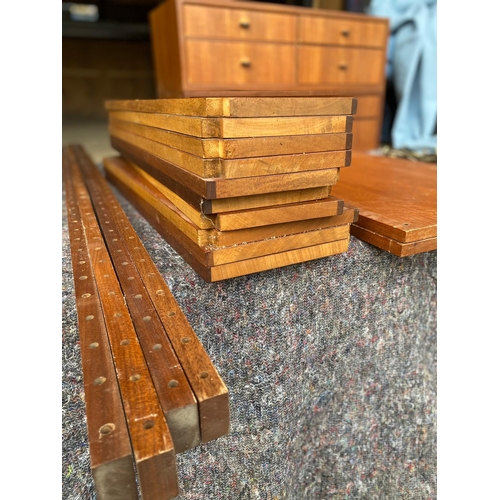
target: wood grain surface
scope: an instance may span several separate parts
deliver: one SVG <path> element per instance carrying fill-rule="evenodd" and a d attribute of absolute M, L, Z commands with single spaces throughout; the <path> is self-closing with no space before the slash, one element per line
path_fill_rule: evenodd
<path fill-rule="evenodd" d="M 349 238 L 331 242 L 288 251 L 277 253 L 270 255 L 212 267 L 209 270 L 210 281 L 214 282 L 232 278 L 287 266 L 343 253 L 348 250 L 349 242 Z"/>
<path fill-rule="evenodd" d="M 271 96 L 263 97 L 220 97 L 163 99 L 141 100 L 109 100 L 105 102 L 105 109 L 109 111 L 130 111 L 201 117 L 263 117 L 276 116 L 280 117 L 289 116 L 348 115 L 356 113 L 356 99 L 351 97 L 320 96 L 292 97 L 288 95 L 280 97 Z"/>
<path fill-rule="evenodd" d="M 330 190 L 332 194 L 341 198 L 347 203 L 359 208 L 359 218 L 357 225 L 379 235 L 404 243 L 412 243 L 437 237 L 437 163 L 412 162 L 410 160 L 371 155 L 365 152 L 353 151 L 351 168 L 343 170 L 342 180 Z"/>
<path fill-rule="evenodd" d="M 180 453 L 198 445 L 201 440 L 200 433 L 199 412 L 197 401 L 182 367 L 146 289 L 136 266 L 136 260 L 126 245 L 126 240 L 117 220 L 123 216 L 115 198 L 101 181 L 102 177 L 95 166 L 86 157 L 82 148 L 74 149 L 84 176 L 87 187 L 94 204 L 96 216 L 103 231 L 104 238 L 119 279 L 140 342 L 173 439 L 176 453 Z M 161 345 L 161 349 L 154 348 Z"/>
<path fill-rule="evenodd" d="M 359 211 L 355 208 L 346 208 L 338 215 L 296 221 L 228 231 L 221 231 L 217 229 L 200 229 L 173 204 L 168 200 L 162 198 L 160 193 L 154 187 L 150 186 L 136 173 L 132 170 L 131 175 L 123 175 L 122 170 L 116 169 L 109 160 L 104 159 L 104 171 L 108 180 L 117 187 L 134 206 L 142 205 L 140 210 L 147 212 L 148 216 L 144 215 L 149 220 L 153 218 L 157 220 L 159 227 L 165 226 L 170 232 L 177 233 L 186 240 L 185 246 L 189 246 L 189 239 L 197 247 L 212 249 L 268 239 L 281 236 L 300 233 L 311 230 L 333 227 L 351 223 L 357 221 Z M 205 262 L 205 257 L 200 261 Z"/>
<path fill-rule="evenodd" d="M 151 350 L 159 353 L 167 349 L 170 341 L 199 404 L 199 425 L 202 442 L 207 442 L 221 437 L 229 432 L 229 397 L 228 390 L 210 359 L 175 300 L 167 285 L 156 268 L 152 260 L 117 201 L 108 185 L 84 150 L 80 148 L 77 152 L 79 159 L 93 182 L 102 199 L 109 200 L 107 210 L 113 217 L 124 245 L 123 251 L 127 250 L 131 261 L 136 267 L 139 281 L 145 290 L 141 301 L 147 297 L 152 303 L 152 309 L 158 316 L 165 329 L 167 338 L 154 344 Z M 169 389 L 181 390 L 181 378 L 171 379 L 167 378 Z M 191 415 L 184 414 L 180 421 L 175 423 L 178 428 L 190 425 Z M 191 445 L 189 438 L 190 426 L 185 432 L 184 440 L 180 444 Z M 152 313 L 146 324 L 151 327 Z M 177 383 L 172 386 L 173 379 Z M 126 281 L 131 281 L 129 275 Z M 134 299 L 138 296 L 133 294 Z"/>
<path fill-rule="evenodd" d="M 98 498 L 109 499 L 114 496 L 127 500 L 136 500 L 138 496 L 136 485 L 132 451 L 127 424 L 110 346 L 101 302 L 90 257 L 78 203 L 74 193 L 67 150 L 63 150 L 63 181 L 66 197 L 66 205 L 68 217 L 68 228 L 73 271 L 81 357 L 90 460 L 90 466 Z"/>
<path fill-rule="evenodd" d="M 110 111 L 108 116 L 110 120 L 116 119 L 149 126 L 202 138 L 234 138 L 280 136 L 291 135 L 337 133 L 347 133 L 352 132 L 353 115 L 331 116 L 308 116 L 249 118 L 209 118 L 127 111 Z"/>
<path fill-rule="evenodd" d="M 268 269 L 274 266 L 289 265 L 285 262 L 295 263 L 316 254 L 321 258 L 328 250 L 337 253 L 339 246 L 322 247 L 325 242 L 342 241 L 337 239 L 347 233 L 348 225 L 357 217 L 357 210 L 353 208 L 347 209 L 344 214 L 337 216 L 285 224 L 233 231 L 199 230 L 200 240 L 204 240 L 203 245 L 192 240 L 168 219 L 159 214 L 153 207 L 119 179 L 111 175 L 110 180 L 121 192 L 125 197 L 141 214 L 205 281 L 210 282 Z M 209 238 L 229 244 L 219 247 L 209 244 Z M 273 256 L 276 254 L 281 255 L 282 259 Z M 241 262 L 241 267 L 232 265 Z M 291 248 L 297 252 L 289 254 Z M 312 248 L 314 241 L 319 243 Z M 305 243 L 304 247 L 294 248 Z M 320 231 L 314 231 L 316 225 Z"/>
<path fill-rule="evenodd" d="M 351 159 L 351 151 L 347 150 L 268 156 L 260 156 L 249 158 L 226 159 L 222 158 L 203 158 L 138 135 L 129 133 L 122 129 L 110 124 L 109 131 L 112 136 L 127 142 L 172 164 L 178 166 L 203 178 L 215 178 L 219 177 L 228 179 L 259 176 L 283 173 L 345 167 L 350 165 Z"/>
<path fill-rule="evenodd" d="M 226 179 L 206 179 L 170 163 L 127 142 L 111 136 L 111 143 L 113 147 L 129 160 L 137 165 L 177 194 L 185 199 L 192 199 L 192 193 L 209 200 L 289 191 L 328 186 L 333 186 L 339 178 L 339 169 L 335 168 L 259 176 L 248 178 Z"/>
<path fill-rule="evenodd" d="M 246 197 L 232 198 L 221 200 L 215 207 L 218 213 L 234 212 L 235 211 L 277 206 L 309 201 L 315 201 L 329 197 L 330 186 L 321 187 L 305 190 L 280 193 L 272 193 L 264 195 L 258 195 Z M 140 174 L 163 195 L 200 228 L 209 228 L 213 227 L 212 219 L 205 217 L 205 215 L 214 214 L 214 206 L 210 200 L 201 201 L 198 207 L 194 207 L 136 165 L 130 163 L 128 164 Z M 111 169 L 113 160 L 118 166 L 123 164 L 126 160 L 120 158 L 118 159 L 106 159 Z"/>
<path fill-rule="evenodd" d="M 221 158 L 228 159 L 310 153 L 345 150 L 352 149 L 352 133 L 318 134 L 228 139 L 204 139 L 157 128 L 111 118 L 109 122 L 110 130 L 117 129 L 157 142 L 202 158 Z"/>
<path fill-rule="evenodd" d="M 424 252 L 437 250 L 437 237 L 434 237 L 413 242 L 405 243 L 386 237 L 357 225 L 351 225 L 351 234 L 357 238 L 362 240 L 388 252 L 400 257 L 404 257 Z"/>
<path fill-rule="evenodd" d="M 132 320 L 122 294 L 121 287 L 94 212 L 92 203 L 77 161 L 71 147 L 63 148 L 63 154 L 68 154 L 74 191 L 85 232 L 92 267 L 95 271 L 95 279 L 102 302 L 104 316 L 126 417 L 141 492 L 144 499 L 158 499 L 173 498 L 179 494 L 173 441 L 165 418 Z M 109 425 L 105 431 L 113 433 L 113 425 Z M 88 276 L 77 276 L 76 279 L 88 279 Z M 98 383 L 106 383 L 101 378 Z"/>
<path fill-rule="evenodd" d="M 296 221 L 327 217 L 341 214 L 343 209 L 343 200 L 332 196 L 318 200 L 294 203 L 272 207 L 267 207 L 229 212 L 211 215 L 206 215 L 199 212 L 195 213 L 191 210 L 187 210 L 181 199 L 181 208 L 176 198 L 166 195 L 136 168 L 129 164 L 115 162 L 104 158 L 104 166 L 106 174 L 109 178 L 118 178 L 139 196 L 143 198 L 154 207 L 156 211 L 168 219 L 185 233 L 190 235 L 191 239 L 196 240 L 199 229 L 209 229 L 214 228 L 220 231 L 228 231 Z"/>
<path fill-rule="evenodd" d="M 320 187 L 278 192 L 236 197 L 214 200 L 203 200 L 200 205 L 201 212 L 205 214 L 214 214 L 230 212 L 255 208 L 259 208 L 283 205 L 293 203 L 317 200 L 326 198 L 330 195 L 331 186 L 318 186 Z"/>

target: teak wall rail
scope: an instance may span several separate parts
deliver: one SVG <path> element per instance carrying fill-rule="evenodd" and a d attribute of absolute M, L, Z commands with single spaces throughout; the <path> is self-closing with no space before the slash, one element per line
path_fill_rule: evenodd
<path fill-rule="evenodd" d="M 172 498 L 178 494 L 175 454 L 229 433 L 229 397 L 227 388 L 117 201 L 107 183 L 82 147 L 77 145 L 63 148 L 63 171 L 70 228 L 75 285 L 82 344 L 102 356 L 89 358 L 89 351 L 83 350 L 82 359 L 89 401 L 87 411 L 92 468 L 97 490 L 101 498 L 136 498 L 131 455 L 135 460 L 143 499 Z M 96 377 L 92 369 L 101 368 L 101 358 L 107 371 Z M 107 442 L 112 442 L 111 453 L 104 457 L 99 445 L 108 451 Z M 131 442 L 127 442 L 123 424 L 126 419 Z M 104 386 L 106 392 L 95 395 L 95 387 Z M 95 439 L 97 426 L 107 431 Z M 110 355 L 106 356 L 107 344 L 114 360 L 115 376 Z M 83 290 L 80 280 L 90 284 Z M 95 333 L 87 327 L 97 325 Z M 83 299 L 94 305 L 92 310 Z"/>

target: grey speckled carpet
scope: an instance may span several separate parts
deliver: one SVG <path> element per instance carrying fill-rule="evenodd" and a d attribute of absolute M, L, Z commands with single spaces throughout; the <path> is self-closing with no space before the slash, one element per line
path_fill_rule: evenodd
<path fill-rule="evenodd" d="M 212 284 L 206 284 L 117 192 L 120 202 L 230 391 L 231 431 L 227 436 L 177 456 L 181 495 L 177 498 L 186 500 L 239 499 L 244 500 L 308 499 L 424 500 L 436 498 L 436 419 L 437 251 L 401 259 L 354 238 L 345 254 Z M 62 500 L 95 499 L 95 493 L 90 470 L 76 313 L 65 204 L 63 196 L 62 328 Z"/>

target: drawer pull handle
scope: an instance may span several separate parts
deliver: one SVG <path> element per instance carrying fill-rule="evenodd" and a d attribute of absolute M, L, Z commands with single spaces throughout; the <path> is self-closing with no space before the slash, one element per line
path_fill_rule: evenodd
<path fill-rule="evenodd" d="M 250 26 L 250 21 L 242 20 L 239 24 L 241 28 L 246 29 L 248 29 Z"/>
<path fill-rule="evenodd" d="M 338 66 L 340 70 L 346 70 L 348 69 L 348 65 L 344 63 L 340 64 L 338 65 L 340 66 Z"/>
<path fill-rule="evenodd" d="M 350 31 L 346 29 L 344 30 L 343 31 L 342 29 L 341 34 L 346 37 L 350 35 Z"/>
<path fill-rule="evenodd" d="M 241 66 L 245 67 L 247 68 L 251 66 L 251 61 L 248 59 L 242 59 L 240 62 Z"/>

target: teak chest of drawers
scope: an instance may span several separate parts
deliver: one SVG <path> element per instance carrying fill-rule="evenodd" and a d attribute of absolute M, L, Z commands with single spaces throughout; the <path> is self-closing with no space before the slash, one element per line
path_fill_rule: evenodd
<path fill-rule="evenodd" d="M 385 71 L 388 34 L 388 20 L 367 15 L 258 2 L 221 0 L 167 0 L 149 12 L 157 92 L 159 98 L 208 96 L 213 95 L 236 95 L 243 92 L 247 95 L 312 94 L 357 97 L 358 105 L 353 130 L 353 149 L 367 149 L 379 147 L 386 84 Z"/>

